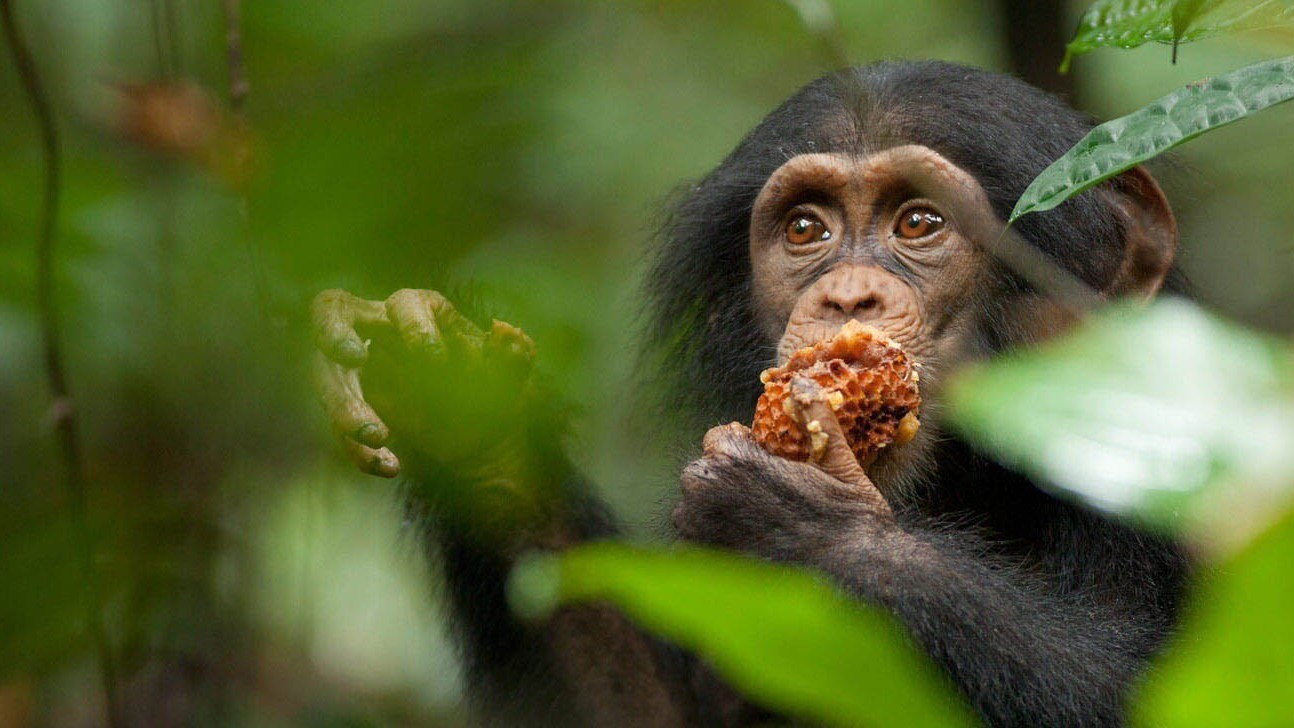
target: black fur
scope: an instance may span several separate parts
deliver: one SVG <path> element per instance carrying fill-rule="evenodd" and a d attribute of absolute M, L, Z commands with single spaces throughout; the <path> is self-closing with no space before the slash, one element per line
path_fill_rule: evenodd
<path fill-rule="evenodd" d="M 930 481 L 895 505 L 897 524 L 824 498 L 808 470 L 754 451 L 744 458 L 705 459 L 684 473 L 685 496 L 675 516 L 681 536 L 820 570 L 849 593 L 893 611 L 987 723 L 1004 726 L 1120 725 L 1128 688 L 1174 626 L 1189 566 L 1179 547 L 1053 497 L 954 439 L 940 444 Z M 712 173 L 687 191 L 668 222 L 647 288 L 652 309 L 647 368 L 667 370 L 663 387 L 703 425 L 749 420 L 759 389 L 757 373 L 773 359 L 773 343 L 760 333 L 751 304 L 748 228 L 753 201 L 769 174 L 794 154 L 832 151 L 863 152 L 903 143 L 923 143 L 975 174 L 1003 219 L 1033 176 L 1085 134 L 1092 123 L 1053 97 L 1008 77 L 946 63 L 903 61 L 844 71 L 806 86 L 766 118 Z M 504 605 L 502 582 L 509 561 L 451 527 L 437 531 L 473 681 L 487 701 L 521 700 L 528 708 L 504 712 L 512 722 L 572 725 L 592 721 L 571 707 L 581 686 L 556 677 L 541 628 L 515 624 Z M 1027 217 L 1017 227 L 1025 238 L 1094 287 L 1109 281 L 1121 257 L 1120 218 L 1100 194 L 1090 192 L 1047 213 Z M 691 724 L 744 724 L 764 715 L 669 649 L 653 645 L 659 678 Z M 614 534 L 614 527 L 576 486 L 569 465 L 555 457 L 543 460 L 569 485 L 558 489 L 572 540 Z M 1019 338 L 994 328 L 1010 318 L 994 299 L 983 303 L 981 338 L 989 348 Z M 470 478 L 441 472 L 442 488 L 471 488 Z M 1003 290 L 1026 290 L 1024 284 L 999 271 Z M 657 724 L 645 711 L 640 724 Z"/>

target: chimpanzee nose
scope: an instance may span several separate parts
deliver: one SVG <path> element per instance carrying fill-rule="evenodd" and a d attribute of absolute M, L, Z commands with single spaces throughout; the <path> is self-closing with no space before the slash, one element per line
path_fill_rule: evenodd
<path fill-rule="evenodd" d="M 824 320 L 868 320 L 882 317 L 894 296 L 891 291 L 892 276 L 879 268 L 855 265 L 838 268 L 825 274 L 813 287 L 818 288 L 820 317 Z"/>

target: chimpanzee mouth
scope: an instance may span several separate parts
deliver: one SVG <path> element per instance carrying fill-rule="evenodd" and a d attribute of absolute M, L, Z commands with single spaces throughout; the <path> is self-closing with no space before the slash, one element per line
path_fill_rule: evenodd
<path fill-rule="evenodd" d="M 780 368 L 791 372 L 808 368 L 818 363 L 839 360 L 852 368 L 869 369 L 878 365 L 888 349 L 902 349 L 901 345 L 879 328 L 852 319 L 833 334 L 792 352 Z"/>

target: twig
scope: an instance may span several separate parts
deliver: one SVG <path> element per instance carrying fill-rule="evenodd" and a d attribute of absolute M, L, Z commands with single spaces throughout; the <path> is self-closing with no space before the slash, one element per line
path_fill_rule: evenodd
<path fill-rule="evenodd" d="M 249 90 L 249 85 L 246 78 L 243 61 L 239 15 L 239 0 L 224 0 L 229 83 L 229 97 L 231 112 L 241 117 L 245 100 Z"/>
<path fill-rule="evenodd" d="M 250 163 L 249 133 L 244 108 L 250 86 L 246 77 L 243 59 L 239 13 L 239 0 L 224 0 L 223 4 L 226 26 L 226 40 L 229 106 L 234 121 L 236 134 L 233 149 L 235 156 L 235 172 L 239 193 L 239 210 L 243 238 L 252 272 L 253 285 L 258 306 L 263 316 L 270 317 L 271 305 L 266 278 L 251 232 L 249 199 L 245 186 Z"/>
<path fill-rule="evenodd" d="M 827 0 L 784 0 L 785 3 L 795 11 L 802 24 L 821 44 L 824 57 L 832 69 L 846 68 L 851 65 L 844 38 L 833 8 Z"/>
<path fill-rule="evenodd" d="M 1000 262 L 1036 289 L 1078 317 L 1090 312 L 1102 302 L 1100 296 L 1084 282 L 1057 264 L 1037 248 L 1025 241 L 1013 228 L 1005 227 L 992 245 L 986 246 L 991 254 Z"/>
<path fill-rule="evenodd" d="M 151 0 L 151 17 L 153 28 L 154 49 L 159 70 L 161 74 L 167 78 L 173 78 L 175 74 L 175 69 L 172 56 L 167 47 L 166 39 L 168 35 L 166 22 L 161 4 L 164 0 Z"/>
<path fill-rule="evenodd" d="M 99 660 L 101 685 L 105 695 L 106 723 L 112 728 L 123 726 L 114 665 L 102 613 L 103 602 L 97 572 L 94 567 L 94 544 L 89 523 L 82 457 L 76 428 L 74 403 L 67 382 L 62 351 L 54 272 L 56 230 L 60 201 L 60 147 L 54 116 L 31 53 L 16 23 L 10 0 L 0 0 L 0 17 L 20 80 L 33 109 L 40 131 L 45 170 L 42 217 L 36 247 L 36 302 L 42 335 L 45 368 L 53 400 L 50 410 L 63 462 L 70 510 L 77 528 L 87 613 L 87 627 Z"/>

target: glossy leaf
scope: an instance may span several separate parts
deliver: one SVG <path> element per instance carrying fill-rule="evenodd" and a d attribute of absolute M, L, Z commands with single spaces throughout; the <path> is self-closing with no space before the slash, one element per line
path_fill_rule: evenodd
<path fill-rule="evenodd" d="M 1179 637 L 1150 673 L 1134 709 L 1135 724 L 1165 728 L 1229 726 L 1287 726 L 1294 715 L 1294 621 L 1289 618 L 1294 605 L 1289 586 L 1289 572 L 1294 560 L 1294 519 L 1288 518 L 1226 563 L 1210 571 L 1204 583 L 1196 593 Z"/>
<path fill-rule="evenodd" d="M 1089 188 L 1210 130 L 1217 128 L 1294 97 L 1294 56 L 1250 65 L 1233 72 L 1187 85 L 1130 114 L 1099 125 L 1034 179 L 1017 202 L 1009 218 L 1011 223 L 1026 214 L 1048 210 Z"/>
<path fill-rule="evenodd" d="M 911 649 L 890 618 L 844 598 L 815 575 L 722 552 L 699 549 L 648 550 L 612 543 L 586 545 L 555 556 L 544 556 L 519 566 L 509 587 L 514 607 L 525 616 L 540 616 L 567 602 L 610 601 L 642 628 L 699 654 L 733 685 L 775 710 L 835 725 L 953 726 L 970 724 L 968 718 L 926 660 Z"/>
<path fill-rule="evenodd" d="M 1219 320 L 1183 300 L 1167 299 L 1145 308 L 1110 310 L 1063 340 L 1001 358 L 955 378 L 949 391 L 952 424 L 1000 459 L 1094 506 L 1165 527 L 1178 526 L 1183 520 L 1228 513 L 1228 508 L 1262 492 L 1279 497 L 1294 483 L 1294 357 L 1287 345 Z"/>
<path fill-rule="evenodd" d="M 1102 0 L 1092 4 L 1081 18 L 1074 37 L 1067 45 L 1060 71 L 1066 72 L 1073 57 L 1104 47 L 1133 48 L 1149 42 L 1176 44 L 1193 41 L 1221 33 L 1294 22 L 1294 4 L 1287 0 Z"/>

